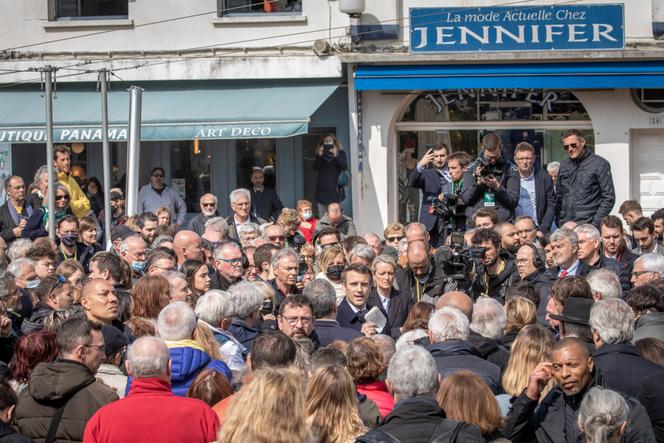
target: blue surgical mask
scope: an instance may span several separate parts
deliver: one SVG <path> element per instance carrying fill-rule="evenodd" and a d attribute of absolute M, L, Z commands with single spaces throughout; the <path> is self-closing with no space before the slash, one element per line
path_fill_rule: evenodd
<path fill-rule="evenodd" d="M 132 261 L 131 266 L 132 270 L 136 271 L 137 272 L 143 272 L 146 262 L 144 261 Z"/>
<path fill-rule="evenodd" d="M 303 213 L 302 211 L 302 216 L 304 220 L 308 220 L 312 218 L 313 215 L 312 212 L 308 211 L 304 211 Z"/>
<path fill-rule="evenodd" d="M 38 287 L 40 283 L 40 279 L 34 279 L 26 282 L 26 288 L 29 289 L 34 289 Z"/>

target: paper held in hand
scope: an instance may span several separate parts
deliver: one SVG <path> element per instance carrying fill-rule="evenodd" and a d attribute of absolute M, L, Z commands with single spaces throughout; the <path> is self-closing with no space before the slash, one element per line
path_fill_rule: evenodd
<path fill-rule="evenodd" d="M 379 308 L 374 306 L 369 311 L 364 317 L 367 322 L 372 322 L 377 326 L 376 330 L 379 334 L 383 330 L 387 322 L 387 320 Z"/>

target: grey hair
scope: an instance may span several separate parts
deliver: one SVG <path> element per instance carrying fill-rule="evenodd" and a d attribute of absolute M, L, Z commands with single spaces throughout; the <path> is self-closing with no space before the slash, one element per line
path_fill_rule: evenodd
<path fill-rule="evenodd" d="M 375 258 L 372 263 L 371 268 L 372 273 L 375 273 L 377 268 L 378 264 L 388 264 L 392 266 L 394 272 L 395 270 L 395 273 L 398 268 L 395 260 L 389 255 L 385 254 L 381 254 L 381 255 L 375 257 Z"/>
<path fill-rule="evenodd" d="M 213 217 L 206 221 L 204 225 L 205 229 L 222 233 L 223 237 L 227 237 L 229 230 L 229 226 L 227 221 L 222 217 Z"/>
<path fill-rule="evenodd" d="M 235 308 L 234 306 L 235 315 L 243 319 L 249 317 L 254 312 L 258 311 L 262 305 L 263 299 L 261 291 L 253 284 L 251 282 L 241 281 L 231 286 L 228 291 L 234 302 Z"/>
<path fill-rule="evenodd" d="M 432 314 L 428 323 L 428 328 L 435 342 L 439 342 L 447 340 L 467 340 L 469 336 L 469 319 L 458 309 L 450 307 L 443 307 Z"/>
<path fill-rule="evenodd" d="M 188 284 L 187 280 L 186 275 L 178 271 L 166 271 L 163 276 L 167 279 L 169 286 L 169 290 L 172 290 L 176 280 L 182 280 L 186 282 Z"/>
<path fill-rule="evenodd" d="M 593 294 L 597 293 L 601 294 L 601 299 L 620 298 L 622 295 L 622 289 L 620 281 L 616 273 L 608 269 L 600 268 L 590 272 L 586 278 L 586 279 L 590 286 Z"/>
<path fill-rule="evenodd" d="M 144 336 L 135 340 L 127 349 L 127 360 L 130 364 L 131 370 L 131 376 L 138 378 L 147 378 L 160 376 L 167 373 L 170 357 L 170 353 L 168 348 L 164 341 L 156 337 L 148 336 Z"/>
<path fill-rule="evenodd" d="M 217 196 L 211 193 L 207 193 L 202 195 L 201 196 L 199 199 L 199 205 L 204 196 L 211 195 L 214 199 L 215 205 L 219 204 L 218 203 L 218 201 Z"/>
<path fill-rule="evenodd" d="M 475 303 L 473 307 L 472 320 L 469 327 L 473 331 L 485 337 L 497 340 L 501 338 L 506 321 L 506 315 L 503 306 L 495 299 L 488 297 L 480 297 Z"/>
<path fill-rule="evenodd" d="M 9 294 L 9 288 L 11 283 L 14 283 L 15 277 L 13 273 L 7 270 L 0 274 L 0 300 L 6 300 Z"/>
<path fill-rule="evenodd" d="M 381 239 L 380 236 L 372 232 L 371 232 L 364 234 L 362 237 L 366 240 L 368 241 L 367 238 L 373 238 L 379 241 L 380 243 Z"/>
<path fill-rule="evenodd" d="M 271 263 L 272 268 L 276 270 L 278 266 L 281 259 L 285 257 L 294 257 L 299 262 L 299 257 L 297 253 L 294 249 L 286 247 L 280 250 L 275 253 L 272 258 Z"/>
<path fill-rule="evenodd" d="M 590 313 L 589 323 L 592 331 L 597 332 L 604 344 L 613 344 L 628 343 L 632 341 L 634 335 L 635 323 L 635 318 L 632 309 L 628 306 L 626 302 L 619 298 L 602 300 L 593 304 Z"/>
<path fill-rule="evenodd" d="M 234 304 L 230 294 L 227 292 L 219 290 L 210 290 L 198 299 L 194 312 L 199 319 L 217 328 L 219 324 L 224 318 L 232 317 L 234 314 Z"/>
<path fill-rule="evenodd" d="M 230 193 L 229 198 L 231 203 L 235 203 L 238 197 L 242 196 L 246 196 L 250 203 L 251 201 L 251 195 L 249 190 L 244 188 L 239 188 L 234 190 Z"/>
<path fill-rule="evenodd" d="M 32 246 L 32 240 L 20 238 L 13 241 L 9 246 L 7 250 L 6 254 L 10 261 L 13 261 L 25 257 L 28 251 Z"/>
<path fill-rule="evenodd" d="M 255 223 L 251 222 L 250 223 L 246 223 L 238 225 L 237 228 L 238 234 L 242 234 L 253 233 L 259 234 L 259 225 Z"/>
<path fill-rule="evenodd" d="M 389 362 L 395 353 L 396 351 L 396 347 L 394 339 L 391 336 L 383 334 L 376 334 L 369 336 L 378 346 L 382 353 L 384 358 L 385 364 L 389 364 Z"/>
<path fill-rule="evenodd" d="M 571 246 L 578 246 L 578 237 L 576 233 L 572 230 L 567 228 L 558 228 L 550 237 L 550 242 L 559 241 L 564 241 L 570 243 Z"/>
<path fill-rule="evenodd" d="M 191 339 L 197 324 L 196 316 L 192 308 L 186 302 L 174 302 L 163 308 L 159 314 L 157 321 L 157 333 L 164 341 L 175 341 Z"/>
<path fill-rule="evenodd" d="M 331 314 L 333 312 L 336 305 L 336 293 L 334 288 L 330 282 L 324 279 L 316 279 L 305 286 L 302 294 L 308 298 L 312 305 L 314 318 L 319 319 Z"/>
<path fill-rule="evenodd" d="M 235 248 L 241 250 L 239 246 L 235 243 L 231 241 L 227 241 L 220 244 L 214 249 L 213 256 L 214 259 L 217 260 L 226 259 L 225 252 L 230 249 Z"/>
<path fill-rule="evenodd" d="M 128 237 L 123 240 L 122 241 L 120 245 L 120 253 L 127 252 L 129 248 L 129 243 L 134 240 L 139 239 L 144 242 L 144 241 L 140 235 L 136 234 L 135 234 Z"/>
<path fill-rule="evenodd" d="M 588 223 L 584 223 L 586 224 L 579 225 L 574 228 L 574 231 L 577 235 L 581 233 L 585 234 L 591 239 L 599 242 L 601 238 L 600 232 L 596 227 Z"/>
<path fill-rule="evenodd" d="M 657 254 L 653 253 L 649 253 L 641 256 L 634 261 L 634 266 L 640 262 L 643 266 L 644 270 L 651 272 L 658 273 L 660 277 L 664 277 L 664 256 Z"/>
<path fill-rule="evenodd" d="M 390 361 L 387 372 L 387 380 L 392 390 L 394 396 L 401 400 L 424 394 L 433 393 L 437 388 L 437 383 L 438 369 L 432 356 L 427 350 L 420 346 L 406 346 L 396 352 Z"/>
<path fill-rule="evenodd" d="M 70 196 L 70 193 L 68 188 L 62 184 L 58 182 L 57 184 L 56 182 L 55 188 L 56 194 L 58 190 L 62 190 L 67 196 Z"/>
<path fill-rule="evenodd" d="M 41 177 L 46 174 L 47 176 L 48 172 L 48 168 L 47 165 L 41 165 L 36 171 L 33 177 L 33 186 L 37 189 L 40 181 L 41 181 Z"/>
<path fill-rule="evenodd" d="M 11 272 L 14 276 L 19 277 L 22 275 L 23 271 L 26 267 L 30 267 L 34 268 L 35 264 L 34 260 L 27 258 L 23 257 L 12 261 L 7 267 L 7 271 Z"/>
<path fill-rule="evenodd" d="M 547 172 L 550 173 L 554 172 L 558 172 L 560 167 L 560 162 L 556 161 L 552 161 L 554 162 L 549 162 L 546 167 Z"/>
<path fill-rule="evenodd" d="M 412 346 L 416 345 L 416 341 L 428 336 L 426 330 L 417 328 L 406 332 L 402 334 L 399 338 L 396 343 L 396 352 L 407 346 Z"/>
<path fill-rule="evenodd" d="M 172 236 L 168 235 L 161 235 L 157 237 L 156 237 L 152 243 L 151 247 L 153 248 L 151 249 L 155 249 L 162 246 L 163 243 L 167 243 L 168 242 L 173 243 L 174 240 Z"/>
<path fill-rule="evenodd" d="M 363 243 L 359 243 L 352 248 L 349 254 L 349 261 L 354 257 L 358 257 L 363 260 L 367 260 L 368 262 L 372 262 L 375 257 L 375 253 L 371 247 Z"/>
<path fill-rule="evenodd" d="M 630 409 L 625 399 L 619 393 L 597 386 L 590 389 L 584 397 L 579 409 L 578 416 L 578 423 L 586 437 L 588 443 L 599 443 L 608 442 L 611 436 L 615 435 L 622 426 L 628 420 Z"/>

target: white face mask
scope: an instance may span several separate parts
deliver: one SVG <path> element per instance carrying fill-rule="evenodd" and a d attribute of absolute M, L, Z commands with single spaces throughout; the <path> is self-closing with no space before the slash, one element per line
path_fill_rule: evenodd
<path fill-rule="evenodd" d="M 313 215 L 312 212 L 308 211 L 304 211 L 303 213 L 302 211 L 302 217 L 304 220 L 308 220 L 312 218 Z"/>

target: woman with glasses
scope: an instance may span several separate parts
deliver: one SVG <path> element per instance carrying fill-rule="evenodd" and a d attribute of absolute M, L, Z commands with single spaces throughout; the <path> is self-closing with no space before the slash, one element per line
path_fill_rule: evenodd
<path fill-rule="evenodd" d="M 67 259 L 59 264 L 55 271 L 55 275 L 61 275 L 66 278 L 68 282 L 73 288 L 73 298 L 75 302 L 78 302 L 80 296 L 80 292 L 87 280 L 86 274 L 84 268 L 77 260 L 71 259 Z"/>
<path fill-rule="evenodd" d="M 192 292 L 192 303 L 194 307 L 198 299 L 210 289 L 211 283 L 208 266 L 203 261 L 197 260 L 186 260 L 181 267 L 181 272 L 185 275 L 188 284 Z"/>

